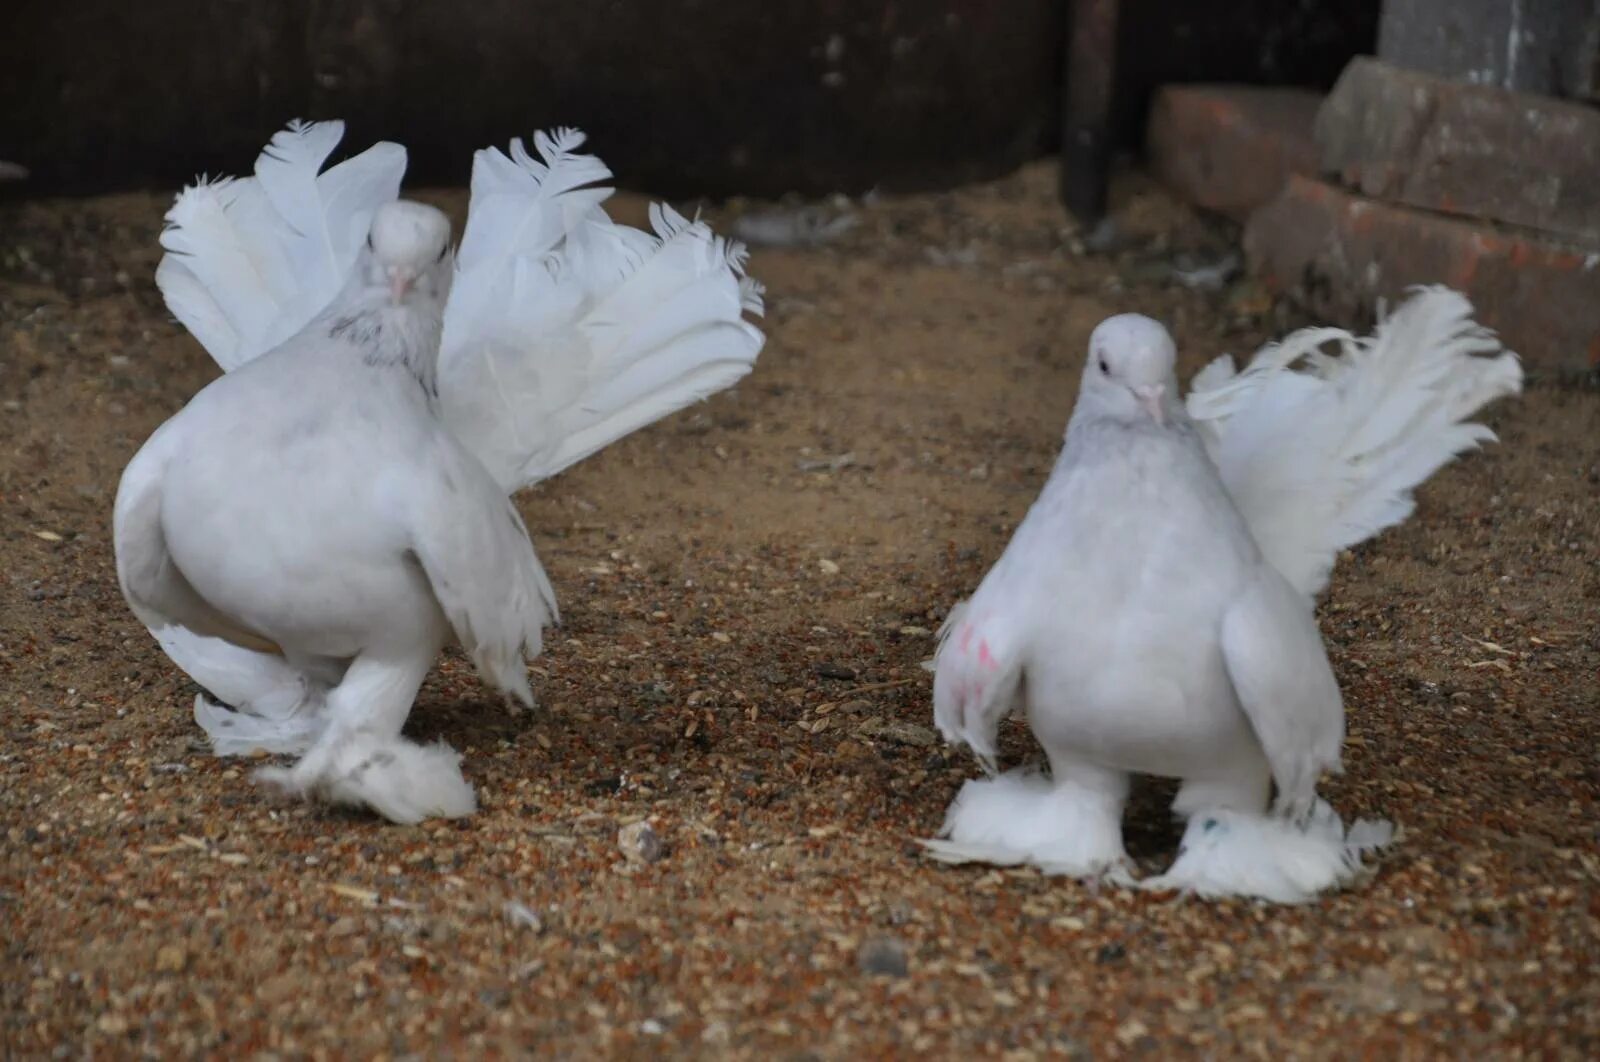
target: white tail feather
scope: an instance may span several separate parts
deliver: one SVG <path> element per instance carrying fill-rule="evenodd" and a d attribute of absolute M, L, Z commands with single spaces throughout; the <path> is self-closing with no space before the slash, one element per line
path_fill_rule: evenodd
<path fill-rule="evenodd" d="M 157 282 L 173 314 L 191 331 L 224 370 L 231 370 L 297 333 L 339 294 L 361 249 L 377 207 L 396 198 L 405 166 L 405 149 L 383 142 L 319 175 L 319 170 L 344 133 L 342 122 L 294 123 L 276 135 L 257 160 L 255 178 L 202 180 L 181 192 L 166 217 L 168 225 L 161 242 L 168 252 L 157 269 Z"/>
<path fill-rule="evenodd" d="M 658 205 L 650 212 L 655 235 L 616 225 L 599 206 L 611 189 L 594 186 L 611 175 L 599 159 L 574 153 L 583 136 L 574 130 L 535 136 L 536 159 L 514 140 L 509 156 L 491 148 L 476 155 L 470 216 L 445 317 L 440 368 L 441 399 L 445 421 L 508 491 L 545 479 L 624 435 L 728 386 L 750 370 L 764 339 L 741 315 L 760 311 L 760 289 L 742 278 L 742 249 L 724 243 L 705 226 Z"/>
<path fill-rule="evenodd" d="M 1231 359 L 1217 359 L 1194 378 L 1187 404 L 1228 489 L 1268 559 L 1302 592 L 1312 596 L 1324 589 L 1337 554 L 1404 520 L 1414 508 L 1413 490 L 1455 456 L 1494 438 L 1488 428 L 1463 421 L 1492 400 L 1519 392 L 1523 376 L 1516 357 L 1472 319 L 1472 305 L 1463 295 L 1445 288 L 1420 289 L 1366 339 L 1332 328 L 1307 329 L 1263 349 L 1243 372 L 1234 373 Z M 1321 349 L 1337 343 L 1341 356 L 1331 357 Z"/>

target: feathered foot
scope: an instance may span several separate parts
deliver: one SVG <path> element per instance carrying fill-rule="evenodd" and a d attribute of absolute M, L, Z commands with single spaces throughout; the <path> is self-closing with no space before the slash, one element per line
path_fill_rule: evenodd
<path fill-rule="evenodd" d="M 310 748 L 326 725 L 319 704 L 303 700 L 296 712 L 279 718 L 268 718 L 237 711 L 215 702 L 200 694 L 194 702 L 194 719 L 207 735 L 215 755 L 221 757 L 250 755 L 259 751 L 276 754 L 300 755 Z"/>
<path fill-rule="evenodd" d="M 1155 891 L 1177 890 L 1205 897 L 1243 896 L 1290 904 L 1307 902 L 1325 891 L 1350 885 L 1371 873 L 1363 861 L 1366 854 L 1392 843 L 1395 828 L 1387 821 L 1358 820 L 1346 831 L 1339 817 L 1325 801 L 1317 800 L 1309 815 L 1299 822 L 1281 816 L 1225 810 L 1198 812 L 1191 815 L 1177 859 L 1165 874 L 1140 882 L 1142 888 Z"/>
<path fill-rule="evenodd" d="M 921 842 L 932 858 L 947 863 L 981 862 L 1005 866 L 1031 863 L 1048 873 L 1085 878 L 1103 878 L 1131 885 L 1130 863 L 1123 846 L 1121 831 L 1122 798 L 1067 779 L 1057 783 L 1035 770 L 1020 769 L 995 777 L 967 781 L 950 806 L 938 838 Z"/>
<path fill-rule="evenodd" d="M 433 817 L 453 818 L 471 815 L 477 808 L 474 791 L 460 770 L 461 755 L 442 742 L 423 747 L 402 737 L 382 738 L 359 732 L 333 744 L 315 748 L 291 768 L 269 767 L 255 771 L 255 780 L 287 794 L 347 805 L 368 807 L 394 823 L 411 824 Z"/>

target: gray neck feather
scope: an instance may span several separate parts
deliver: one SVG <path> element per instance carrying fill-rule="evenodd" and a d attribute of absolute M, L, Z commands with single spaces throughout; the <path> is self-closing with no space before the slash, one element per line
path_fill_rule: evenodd
<path fill-rule="evenodd" d="M 442 328 L 441 317 L 425 305 L 392 305 L 385 301 L 374 305 L 346 307 L 329 315 L 329 337 L 351 343 L 361 351 L 363 364 L 382 370 L 407 372 L 417 383 L 431 407 L 437 398 L 437 361 Z"/>

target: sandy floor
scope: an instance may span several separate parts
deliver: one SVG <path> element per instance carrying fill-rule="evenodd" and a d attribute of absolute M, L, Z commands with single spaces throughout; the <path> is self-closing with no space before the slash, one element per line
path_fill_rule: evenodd
<path fill-rule="evenodd" d="M 545 709 L 513 719 L 453 655 L 425 685 L 408 732 L 460 748 L 484 809 L 470 820 L 399 829 L 356 814 L 275 802 L 250 784 L 247 764 L 209 758 L 188 713 L 194 693 L 123 606 L 114 578 L 108 515 L 122 465 L 148 433 L 216 372 L 200 348 L 167 317 L 151 284 L 162 200 L 143 196 L 0 209 L 0 860 L 0 1031 L 8 1056 L 268 1051 L 288 1057 L 540 1049 L 567 1054 L 810 1057 L 1005 1051 L 1163 1055 L 1175 1048 L 1268 1055 L 1589 1054 L 1600 1050 L 1600 631 L 1600 394 L 1540 387 L 1489 414 L 1504 442 L 1438 475 L 1409 524 L 1343 560 L 1320 617 L 1351 714 L 1347 774 L 1325 790 L 1346 815 L 1393 815 L 1407 832 L 1368 886 L 1302 909 L 1163 900 L 1012 871 L 940 868 L 916 853 L 972 764 L 935 740 L 921 660 L 947 607 L 976 584 L 1045 477 L 1074 396 L 1082 343 L 1104 314 L 1137 308 L 1172 322 L 1191 371 L 1214 352 L 1249 350 L 1296 319 L 1245 283 L 1207 294 L 1172 284 L 1174 260 L 1211 261 L 1228 243 L 1134 177 L 1119 187 L 1130 242 L 1116 255 L 1085 255 L 1051 199 L 1052 172 L 1042 165 L 993 186 L 868 206 L 855 229 L 828 248 L 756 252 L 752 269 L 768 283 L 770 340 L 758 370 L 734 391 L 627 440 L 519 500 L 561 597 L 566 623 L 534 668 Z M 1176 847 L 1160 785 L 1135 800 L 1129 846 L 1152 869 Z M 658 863 L 628 864 L 617 830 L 644 818 L 666 845 Z M 1033 754 L 1013 728 L 1011 758 Z"/>

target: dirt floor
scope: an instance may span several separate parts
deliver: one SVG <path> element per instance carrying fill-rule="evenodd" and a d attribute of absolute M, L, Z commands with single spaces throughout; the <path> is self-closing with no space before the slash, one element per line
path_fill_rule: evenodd
<path fill-rule="evenodd" d="M 533 671 L 543 710 L 513 718 L 453 654 L 429 677 L 407 730 L 455 745 L 484 806 L 474 818 L 401 829 L 358 814 L 277 801 L 250 784 L 248 763 L 210 758 L 189 713 L 195 691 L 126 610 L 114 579 L 109 512 L 123 462 L 217 370 L 164 310 L 152 282 L 163 197 L 141 196 L 0 208 L 0 684 L 0 1030 L 7 1057 L 268 1052 L 283 1057 L 479 1055 L 536 1049 L 565 1055 L 807 1057 L 986 1054 L 1166 1055 L 1176 1050 L 1265 1056 L 1594 1055 L 1600 1051 L 1600 393 L 1543 383 L 1487 415 L 1503 441 L 1437 475 L 1410 522 L 1342 560 L 1320 619 L 1350 712 L 1347 773 L 1324 787 L 1343 814 L 1395 817 L 1406 832 L 1366 886 L 1303 908 L 1174 900 L 1013 871 L 939 867 L 917 853 L 973 764 L 936 739 L 923 660 L 946 609 L 974 587 L 1041 485 L 1060 443 L 1089 329 L 1110 312 L 1144 310 L 1172 324 L 1187 373 L 1218 351 L 1246 352 L 1300 319 L 1244 281 L 1199 291 L 1177 282 L 1173 267 L 1216 262 L 1234 237 L 1189 215 L 1134 174 L 1118 184 L 1122 249 L 1088 254 L 1052 198 L 1053 170 L 1044 164 L 987 187 L 850 207 L 860 223 L 827 246 L 755 252 L 751 268 L 769 285 L 768 344 L 756 372 L 733 391 L 630 438 L 519 499 L 566 617 Z M 1136 796 L 1128 843 L 1148 870 L 1165 865 L 1177 843 L 1162 784 Z M 664 846 L 656 862 L 625 859 L 618 830 L 645 820 Z M 1013 762 L 1034 754 L 1019 723 L 1005 739 Z"/>

